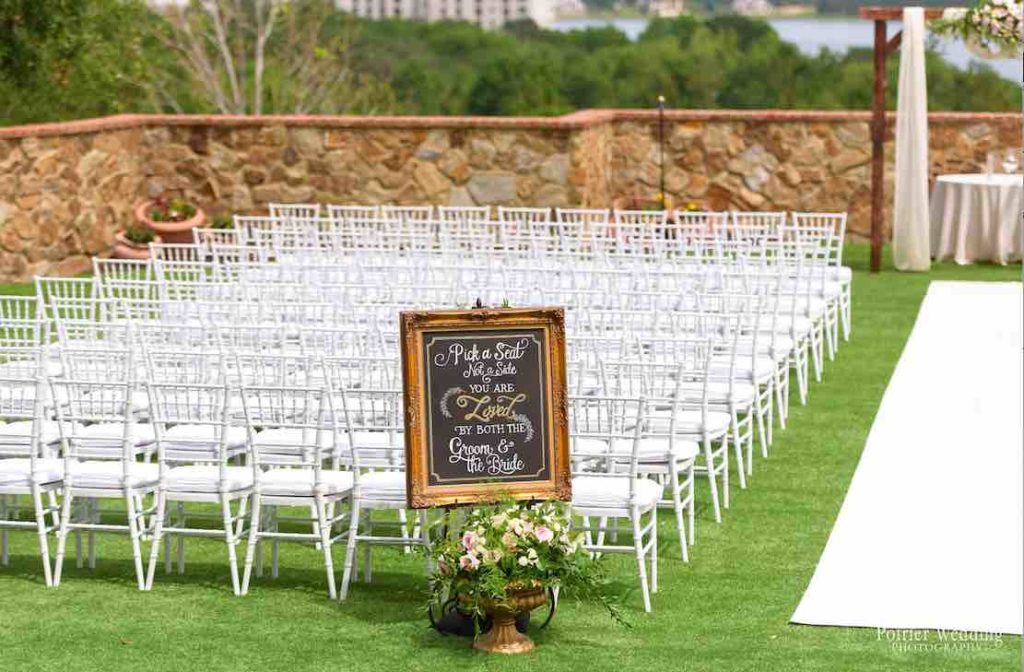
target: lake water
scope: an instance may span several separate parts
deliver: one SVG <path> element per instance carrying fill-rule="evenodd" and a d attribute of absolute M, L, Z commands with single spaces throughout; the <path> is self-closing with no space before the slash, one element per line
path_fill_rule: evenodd
<path fill-rule="evenodd" d="M 873 47 L 873 22 L 855 18 L 786 18 L 767 20 L 783 40 L 793 43 L 804 53 L 815 56 L 823 47 L 835 52 L 844 53 L 852 47 Z M 971 54 L 961 41 L 951 38 L 934 38 L 935 48 L 948 62 L 962 68 L 973 62 L 979 62 L 989 65 L 1001 75 L 1019 83 L 1024 81 L 1024 66 L 1021 59 L 981 60 Z M 603 19 L 579 18 L 558 20 L 552 27 L 557 30 L 566 31 L 611 25 L 617 28 L 634 41 L 647 27 L 648 20 L 643 18 L 625 18 Z M 890 37 L 901 27 L 899 22 L 891 21 L 888 27 Z"/>

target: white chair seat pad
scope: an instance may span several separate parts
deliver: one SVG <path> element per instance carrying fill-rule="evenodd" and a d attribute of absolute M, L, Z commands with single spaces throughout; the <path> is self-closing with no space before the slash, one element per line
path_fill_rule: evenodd
<path fill-rule="evenodd" d="M 75 436 L 95 440 L 103 440 L 108 441 L 119 446 L 124 434 L 124 423 L 118 422 L 108 422 L 95 424 L 84 427 L 77 432 Z M 155 434 L 153 425 L 146 423 L 129 423 L 130 435 L 136 445 L 146 445 L 155 442 Z M 95 445 L 93 441 L 88 442 Z"/>
<path fill-rule="evenodd" d="M 276 450 L 286 449 L 293 446 L 297 449 L 304 448 L 311 448 L 316 438 L 316 430 L 309 430 L 303 439 L 304 430 L 296 427 L 279 427 L 264 430 L 256 434 L 254 440 L 254 447 L 266 447 Z M 322 431 L 319 442 L 321 448 L 330 449 L 334 447 L 334 434 L 329 431 Z"/>
<path fill-rule="evenodd" d="M 36 460 L 36 469 L 33 475 L 29 458 L 0 459 L 0 488 L 7 487 L 29 487 L 33 480 L 39 484 L 44 484 L 59 481 L 63 478 L 64 464 L 62 459 L 54 458 L 41 458 Z"/>
<path fill-rule="evenodd" d="M 155 484 L 159 478 L 159 465 L 147 463 L 130 463 L 128 475 L 126 479 L 122 462 L 118 460 L 88 460 L 80 462 L 73 462 L 66 478 L 74 487 L 83 488 L 108 489 L 121 488 L 128 486 L 135 488 L 143 487 Z"/>
<path fill-rule="evenodd" d="M 33 420 L 19 420 L 0 426 L 0 444 L 10 440 L 27 441 L 31 437 Z M 57 443 L 60 439 L 60 429 L 57 421 L 49 420 L 45 420 L 40 423 L 40 439 L 43 444 L 50 444 Z"/>
<path fill-rule="evenodd" d="M 314 493 L 315 481 L 315 475 L 313 469 L 297 469 L 282 468 L 269 470 L 260 477 L 260 491 L 262 495 L 277 496 L 312 497 Z M 320 480 L 321 493 L 325 495 L 343 493 L 352 489 L 354 480 L 353 473 L 346 471 L 334 471 L 325 469 L 321 471 Z"/>
<path fill-rule="evenodd" d="M 162 439 L 165 449 L 186 451 L 191 450 L 207 450 L 219 440 L 220 429 L 217 425 L 205 424 L 178 424 L 168 429 L 163 435 Z M 230 426 L 226 428 L 226 443 L 229 448 L 235 448 L 245 445 L 247 441 L 247 431 L 244 427 Z"/>
<path fill-rule="evenodd" d="M 730 401 L 741 406 L 751 403 L 755 399 L 757 391 L 756 387 L 750 384 L 737 382 L 733 383 L 730 390 L 730 384 L 722 381 L 711 381 L 707 384 L 709 402 L 715 404 L 725 404 Z M 682 383 L 682 389 L 686 399 L 699 400 L 703 392 L 703 386 L 698 383 Z"/>
<path fill-rule="evenodd" d="M 748 355 L 737 355 L 734 363 L 729 356 L 716 356 L 712 358 L 710 365 L 711 373 L 720 376 L 728 376 L 732 373 L 748 378 L 752 376 L 759 384 L 764 384 L 774 375 L 776 368 L 776 361 L 770 357 L 762 355 L 753 358 Z"/>
<path fill-rule="evenodd" d="M 190 465 L 174 468 L 168 471 L 165 478 L 167 489 L 172 492 L 195 492 L 202 493 L 229 492 L 252 487 L 253 482 L 253 473 L 251 468 L 247 467 L 230 466 L 226 467 L 223 481 L 221 481 L 220 467 L 209 465 Z"/>
<path fill-rule="evenodd" d="M 631 505 L 630 496 L 630 477 L 575 476 L 572 480 L 572 506 L 582 508 L 627 508 Z M 663 487 L 651 479 L 641 478 L 636 480 L 635 497 L 632 504 L 644 509 L 655 505 L 662 497 Z"/>
<path fill-rule="evenodd" d="M 359 499 L 387 499 L 391 500 L 398 499 L 404 500 L 406 496 L 406 473 L 402 471 L 375 471 L 361 474 L 359 478 Z"/>
<path fill-rule="evenodd" d="M 708 411 L 706 419 L 706 426 L 702 411 L 696 410 L 692 411 L 676 411 L 674 419 L 676 433 L 695 435 L 699 435 L 705 432 L 711 436 L 716 436 L 722 434 L 728 429 L 731 422 L 731 414 L 720 411 Z M 656 429 L 660 431 L 667 430 L 672 416 L 671 408 L 663 410 L 655 410 L 651 415 L 650 421 L 656 425 Z"/>

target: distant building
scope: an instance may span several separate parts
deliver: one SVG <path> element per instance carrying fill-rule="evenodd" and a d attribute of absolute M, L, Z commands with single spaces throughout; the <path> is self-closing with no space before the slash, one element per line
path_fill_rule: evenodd
<path fill-rule="evenodd" d="M 646 14 L 664 18 L 671 18 L 679 16 L 684 13 L 685 9 L 684 0 L 642 0 L 640 7 Z"/>
<path fill-rule="evenodd" d="M 486 28 L 498 28 L 507 23 L 519 20 L 530 19 L 542 27 L 553 23 L 555 16 L 553 0 L 336 0 L 336 6 L 343 11 L 362 18 L 373 19 L 401 19 L 425 21 L 429 22 L 447 20 L 472 22 Z"/>
<path fill-rule="evenodd" d="M 768 0 L 733 0 L 732 8 L 735 13 L 747 16 L 766 16 L 773 13 L 773 7 Z"/>

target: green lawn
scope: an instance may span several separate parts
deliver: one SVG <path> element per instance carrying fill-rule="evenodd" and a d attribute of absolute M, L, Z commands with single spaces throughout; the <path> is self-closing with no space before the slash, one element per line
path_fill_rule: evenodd
<path fill-rule="evenodd" d="M 988 650 L 959 653 L 898 653 L 871 629 L 796 626 L 787 623 L 812 574 L 850 481 L 876 410 L 930 280 L 1019 281 L 1021 268 L 936 266 L 930 274 L 866 273 L 867 248 L 851 245 L 847 262 L 855 267 L 854 333 L 820 383 L 812 385 L 808 407 L 793 406 L 790 428 L 778 434 L 770 459 L 757 461 L 748 491 L 735 490 L 732 505 L 721 525 L 714 524 L 706 501 L 698 513 L 697 542 L 688 565 L 674 558 L 675 534 L 668 515 L 662 516 L 660 584 L 652 615 L 642 613 L 630 557 L 616 556 L 610 563 L 633 627 L 627 630 L 613 623 L 597 605 L 564 600 L 550 629 L 533 633 L 540 646 L 534 655 L 501 660 L 471 651 L 466 640 L 440 637 L 425 626 L 422 560 L 387 549 L 375 551 L 376 577 L 371 585 L 356 583 L 345 604 L 329 602 L 317 553 L 311 548 L 283 545 L 281 578 L 256 580 L 247 598 L 232 596 L 221 542 L 190 539 L 185 577 L 158 575 L 152 593 L 136 591 L 127 542 L 118 537 L 102 537 L 97 570 L 76 570 L 69 561 L 61 588 L 48 591 L 43 585 L 32 534 L 13 533 L 13 566 L 0 569 L 0 672 L 46 668 L 82 670 L 354 670 L 527 669 L 768 671 L 1017 670 L 1021 668 L 1021 638 L 1007 637 Z"/>

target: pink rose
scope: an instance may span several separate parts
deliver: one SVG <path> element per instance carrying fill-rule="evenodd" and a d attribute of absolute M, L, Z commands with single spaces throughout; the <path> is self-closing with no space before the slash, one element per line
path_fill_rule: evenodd
<path fill-rule="evenodd" d="M 462 537 L 461 542 L 463 546 L 466 550 L 470 550 L 476 545 L 478 540 L 478 536 L 475 532 L 471 531 L 466 531 Z"/>
<path fill-rule="evenodd" d="M 513 549 L 517 547 L 518 541 L 515 534 L 511 532 L 506 532 L 501 539 L 502 544 L 509 549 Z"/>
<path fill-rule="evenodd" d="M 469 570 L 471 571 L 477 569 L 480 563 L 479 559 L 474 554 L 466 554 L 461 556 L 459 560 L 460 567 L 465 570 Z"/>
<path fill-rule="evenodd" d="M 547 543 L 551 541 L 554 537 L 553 531 L 545 526 L 537 526 L 534 531 L 535 536 L 539 541 L 543 543 Z"/>

